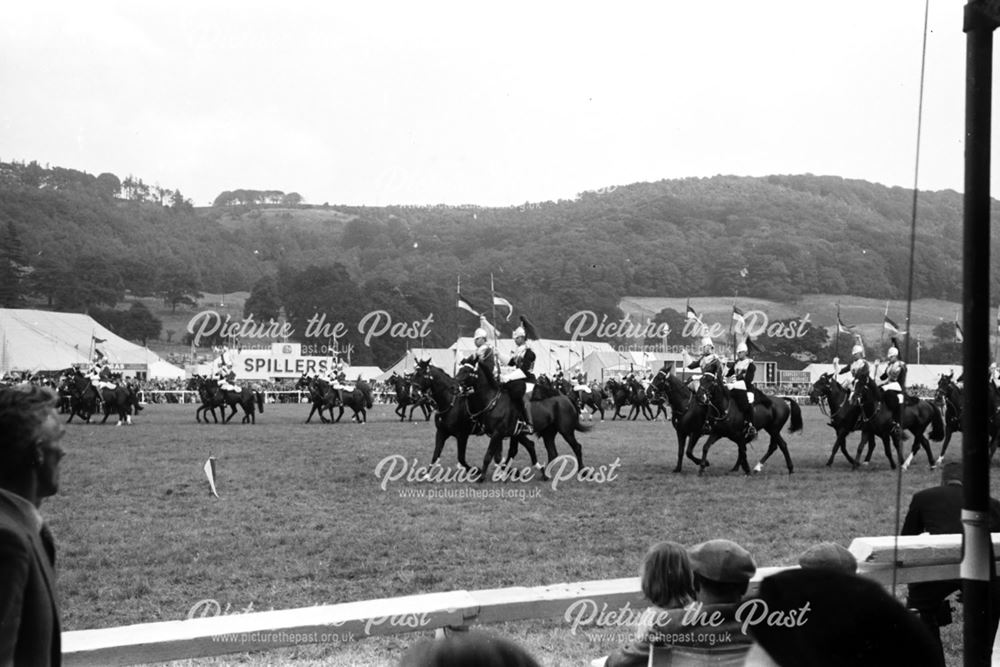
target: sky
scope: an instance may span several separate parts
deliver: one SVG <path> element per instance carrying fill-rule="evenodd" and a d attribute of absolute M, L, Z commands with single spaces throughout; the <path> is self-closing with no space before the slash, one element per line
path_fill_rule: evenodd
<path fill-rule="evenodd" d="M 834 4 L 778 0 L 660 0 L 656 2 L 316 2 L 202 1 L 140 2 L 9 2 L 0 26 L 0 161 L 32 161 L 99 174 L 109 172 L 181 192 L 197 206 L 209 205 L 221 192 L 238 188 L 298 192 L 309 204 L 511 205 L 576 197 L 577 193 L 636 182 L 727 174 L 746 176 L 812 173 L 913 187 L 925 3 L 915 0 L 842 0 Z M 963 190 L 965 41 L 960 0 L 930 0 L 918 188 Z"/>

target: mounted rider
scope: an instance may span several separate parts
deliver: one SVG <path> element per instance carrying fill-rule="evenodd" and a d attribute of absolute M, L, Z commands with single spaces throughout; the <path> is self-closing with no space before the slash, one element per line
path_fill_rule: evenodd
<path fill-rule="evenodd" d="M 512 403 L 521 414 L 521 420 L 528 433 L 534 432 L 534 426 L 531 411 L 530 403 L 536 380 L 532 370 L 537 356 L 527 344 L 526 334 L 523 327 L 517 327 L 513 333 L 513 339 L 516 347 L 507 365 L 513 369 L 501 374 L 501 384 L 506 386 Z"/>
<path fill-rule="evenodd" d="M 459 364 L 478 365 L 482 364 L 484 370 L 491 379 L 495 382 L 496 377 L 495 372 L 496 361 L 494 350 L 488 343 L 488 334 L 484 328 L 477 328 L 474 333 L 473 341 L 476 348 L 475 352 L 467 357 L 461 360 Z"/>
<path fill-rule="evenodd" d="M 688 364 L 687 368 L 692 370 L 696 369 L 700 369 L 701 373 L 714 375 L 720 383 L 722 382 L 723 363 L 721 359 L 715 352 L 715 347 L 711 337 L 704 337 L 701 342 L 702 344 L 702 352 L 700 358 Z"/>
<path fill-rule="evenodd" d="M 748 442 L 756 437 L 757 432 L 753 424 L 753 403 L 755 398 L 762 395 L 753 385 L 756 367 L 753 359 L 748 356 L 748 344 L 744 341 L 737 346 L 737 360 L 728 364 L 729 369 L 725 378 L 733 378 L 728 386 L 733 399 L 744 416 L 745 428 L 745 438 Z"/>
<path fill-rule="evenodd" d="M 887 365 L 878 380 L 883 392 L 883 399 L 892 417 L 892 432 L 900 431 L 899 417 L 900 413 L 900 394 L 905 392 L 905 384 L 907 368 L 906 363 L 899 359 L 899 352 L 897 347 L 894 345 L 887 350 Z"/>
<path fill-rule="evenodd" d="M 334 405 L 342 405 L 343 401 L 342 393 L 346 386 L 346 375 L 343 362 L 338 358 L 333 358 L 325 378 L 329 385 L 335 396 Z"/>
<path fill-rule="evenodd" d="M 853 358 L 850 364 L 842 367 L 837 374 L 842 375 L 850 373 L 851 382 L 850 387 L 852 391 L 850 399 L 852 402 L 857 400 L 857 389 L 864 383 L 870 379 L 870 366 L 864 356 L 865 352 L 864 346 L 858 342 L 852 349 L 852 354 Z"/>
<path fill-rule="evenodd" d="M 240 387 L 235 384 L 236 375 L 230 359 L 228 347 L 222 346 L 214 375 L 218 383 L 220 390 L 224 391 L 237 392 L 241 391 Z"/>

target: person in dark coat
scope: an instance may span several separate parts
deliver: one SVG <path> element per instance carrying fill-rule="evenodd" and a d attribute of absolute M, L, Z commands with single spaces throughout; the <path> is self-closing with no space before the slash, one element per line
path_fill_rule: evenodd
<path fill-rule="evenodd" d="M 938 534 L 960 534 L 964 532 L 961 515 L 963 505 L 962 462 L 951 461 L 942 466 L 941 485 L 919 491 L 912 498 L 901 531 L 901 535 Z M 940 626 L 951 624 L 951 608 L 946 598 L 961 589 L 961 579 L 921 582 L 908 584 L 907 606 L 917 612 L 935 640 L 943 662 L 943 649 L 940 638 Z M 1000 532 L 1000 501 L 990 498 L 989 521 L 990 532 Z M 991 602 L 994 610 L 1000 609 L 1000 584 L 994 579 L 991 585 Z M 995 612 L 992 620 L 991 645 L 996 633 L 998 616 Z"/>
<path fill-rule="evenodd" d="M 32 384 L 0 389 L 0 665 L 61 665 L 60 623 L 56 591 L 54 540 L 39 510 L 42 499 L 55 494 L 59 486 L 59 463 L 63 455 L 59 441 L 65 431 L 55 411 L 56 397 L 52 391 Z"/>

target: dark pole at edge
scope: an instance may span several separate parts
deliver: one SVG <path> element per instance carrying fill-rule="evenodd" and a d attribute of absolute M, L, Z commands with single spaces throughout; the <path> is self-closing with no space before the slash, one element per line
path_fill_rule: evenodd
<path fill-rule="evenodd" d="M 997 23 L 986 13 L 987 3 L 971 0 L 965 5 L 964 30 L 967 36 L 965 170 L 963 274 L 963 326 L 966 333 L 963 349 L 963 366 L 965 385 L 962 423 L 963 433 L 963 476 L 964 498 L 963 510 L 964 544 L 961 568 L 964 626 L 964 666 L 985 666 L 990 664 L 992 651 L 990 583 L 994 568 L 988 521 L 989 483 L 987 372 L 989 364 L 989 281 L 992 40 Z"/>

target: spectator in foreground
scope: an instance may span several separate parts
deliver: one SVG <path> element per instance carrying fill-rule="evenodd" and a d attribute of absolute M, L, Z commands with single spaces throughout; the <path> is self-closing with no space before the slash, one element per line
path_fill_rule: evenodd
<path fill-rule="evenodd" d="M 761 618 L 749 628 L 756 642 L 747 656 L 745 665 L 752 667 L 797 667 L 805 665 L 812 667 L 880 667 L 888 665 L 905 665 L 909 667 L 937 667 L 944 664 L 942 654 L 935 650 L 933 638 L 922 624 L 878 583 L 852 574 L 822 568 L 787 570 L 762 580 L 758 597 L 760 610 L 748 609 L 743 615 Z M 760 615 L 765 605 L 769 616 Z M 777 621 L 781 619 L 793 619 L 787 623 Z"/>
<path fill-rule="evenodd" d="M 65 431 L 55 412 L 56 395 L 50 390 L 32 384 L 0 389 L 0 665 L 61 665 L 60 625 L 55 586 L 55 550 L 53 538 L 39 511 L 42 499 L 55 494 L 59 486 L 59 463 L 64 453 L 59 442 Z"/>
<path fill-rule="evenodd" d="M 513 642 L 478 632 L 470 632 L 451 635 L 441 639 L 427 640 L 414 646 L 402 657 L 399 667 L 540 667 L 540 663 L 533 658 L 528 652 Z"/>
<path fill-rule="evenodd" d="M 636 630 L 635 639 L 627 645 L 613 652 L 605 659 L 598 659 L 595 663 L 615 667 L 647 665 L 649 657 L 649 646 L 665 633 L 673 630 L 670 624 L 676 625 L 683 615 L 683 607 L 694 601 L 696 594 L 690 560 L 686 550 L 681 544 L 665 541 L 653 545 L 646 553 L 640 571 L 642 593 L 653 605 L 645 611 Z"/>
<path fill-rule="evenodd" d="M 901 531 L 901 535 L 938 534 L 960 534 L 964 533 L 961 517 L 963 503 L 962 464 L 956 460 L 942 466 L 941 485 L 916 492 L 911 500 Z M 907 606 L 918 613 L 936 643 L 938 653 L 943 661 L 943 649 L 940 638 L 940 626 L 951 624 L 951 606 L 947 599 L 952 593 L 961 590 L 961 579 L 912 583 L 908 585 Z M 1000 532 L 1000 501 L 990 498 L 989 523 L 990 532 Z M 991 603 L 994 610 L 1000 609 L 1000 584 L 995 578 L 991 585 Z M 997 629 L 998 616 L 995 612 L 992 619 L 991 645 Z"/>

